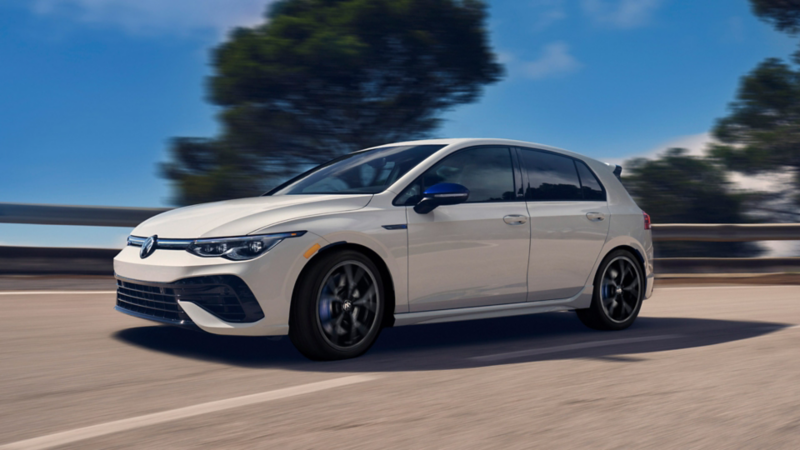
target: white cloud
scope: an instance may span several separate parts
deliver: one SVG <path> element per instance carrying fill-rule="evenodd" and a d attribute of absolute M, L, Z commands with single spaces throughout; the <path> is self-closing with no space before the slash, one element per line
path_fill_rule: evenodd
<path fill-rule="evenodd" d="M 598 23 L 617 28 L 634 28 L 646 25 L 650 20 L 656 9 L 661 6 L 664 0 L 582 0 L 582 7 L 585 14 Z"/>
<path fill-rule="evenodd" d="M 689 155 L 696 156 L 703 156 L 708 146 L 712 143 L 716 142 L 710 134 L 706 132 L 697 134 L 680 136 L 671 139 L 653 147 L 647 151 L 624 158 L 627 159 L 638 157 L 642 157 L 650 159 L 656 158 L 664 153 L 669 149 L 674 148 L 683 148 L 687 150 Z"/>
<path fill-rule="evenodd" d="M 537 11 L 536 16 L 532 24 L 531 29 L 536 32 L 542 31 L 557 22 L 566 18 L 567 16 L 564 5 L 564 0 L 535 0 L 532 4 Z"/>
<path fill-rule="evenodd" d="M 723 42 L 734 43 L 740 43 L 745 41 L 745 27 L 743 19 L 740 17 L 732 17 L 727 20 L 726 25 L 726 30 L 723 35 Z"/>
<path fill-rule="evenodd" d="M 624 158 L 626 160 L 638 157 L 653 159 L 663 155 L 669 148 L 685 148 L 691 156 L 705 156 L 710 145 L 717 142 L 709 132 L 691 135 L 679 136 L 654 147 L 647 151 Z M 729 179 L 737 189 L 756 191 L 777 192 L 785 189 L 786 183 L 791 182 L 791 174 L 745 175 L 734 172 L 730 174 Z M 624 161 L 620 159 L 607 161 L 613 164 L 619 164 L 624 166 Z"/>
<path fill-rule="evenodd" d="M 160 34 L 165 33 L 182 34 L 199 31 L 213 30 L 219 33 L 224 33 L 235 26 L 251 26 L 262 21 L 267 5 L 275 0 L 31 0 L 30 5 L 36 13 L 44 15 L 57 15 L 84 22 L 106 24 L 122 28 L 126 31 L 138 34 Z"/>
<path fill-rule="evenodd" d="M 499 63 L 504 64 L 509 64 L 514 63 L 516 59 L 513 53 L 506 51 L 501 50 L 496 52 L 497 59 Z"/>
<path fill-rule="evenodd" d="M 545 46 L 541 57 L 536 60 L 522 64 L 522 71 L 525 76 L 532 79 L 543 79 L 571 73 L 581 69 L 584 65 L 569 53 L 569 45 L 564 42 L 555 42 Z"/>

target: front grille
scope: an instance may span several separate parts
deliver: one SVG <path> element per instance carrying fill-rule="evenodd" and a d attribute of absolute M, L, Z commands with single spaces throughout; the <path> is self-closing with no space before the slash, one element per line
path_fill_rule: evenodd
<path fill-rule="evenodd" d="M 253 322 L 264 318 L 263 311 L 246 283 L 238 277 L 230 275 L 220 275 L 189 278 L 170 283 L 133 282 L 122 279 L 117 280 L 118 287 L 117 306 L 137 313 L 171 321 L 191 321 L 176 301 L 191 302 L 226 322 Z"/>
<path fill-rule="evenodd" d="M 190 320 L 177 302 L 174 290 L 170 288 L 146 285 L 121 280 L 117 279 L 117 306 L 124 309 L 156 318 L 165 319 L 172 321 Z"/>

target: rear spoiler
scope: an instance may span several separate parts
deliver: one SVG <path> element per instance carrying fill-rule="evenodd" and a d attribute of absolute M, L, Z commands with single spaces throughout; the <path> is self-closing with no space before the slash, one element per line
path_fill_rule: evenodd
<path fill-rule="evenodd" d="M 611 163 L 605 163 L 617 178 L 621 181 L 622 166 L 613 164 Z"/>

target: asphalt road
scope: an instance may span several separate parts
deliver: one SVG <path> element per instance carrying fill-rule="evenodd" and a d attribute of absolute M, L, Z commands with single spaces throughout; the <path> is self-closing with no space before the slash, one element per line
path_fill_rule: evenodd
<path fill-rule="evenodd" d="M 377 345 L 361 359 L 331 363 L 314 363 L 304 360 L 285 339 L 219 337 L 149 324 L 113 311 L 113 294 L 102 291 L 13 293 L 14 283 L 6 282 L 0 295 L 0 449 L 19 448 L 113 449 L 118 448 L 321 448 L 325 449 L 424 448 L 798 448 L 800 432 L 800 286 L 689 287 L 657 289 L 654 298 L 646 302 L 636 325 L 624 332 L 595 332 L 583 327 L 573 313 L 556 313 L 514 318 L 385 329 Z M 51 282 L 48 292 L 60 288 Z"/>

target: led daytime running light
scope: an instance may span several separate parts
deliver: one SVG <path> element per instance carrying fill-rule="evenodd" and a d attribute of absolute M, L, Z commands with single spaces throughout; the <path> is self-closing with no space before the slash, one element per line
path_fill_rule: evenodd
<path fill-rule="evenodd" d="M 285 239 L 295 237 L 302 236 L 306 232 L 293 232 L 291 233 L 282 233 L 266 235 L 237 237 L 231 238 L 223 238 L 201 239 L 195 240 L 185 249 L 191 253 L 201 257 L 222 257 L 231 260 L 238 261 L 252 259 L 257 257 L 269 251 Z"/>
<path fill-rule="evenodd" d="M 185 250 L 197 256 L 204 257 L 222 257 L 230 260 L 241 261 L 255 258 L 269 251 L 285 239 L 303 236 L 307 231 L 296 231 L 298 232 L 278 233 L 262 235 L 222 238 L 199 239 L 193 240 L 159 239 L 156 244 L 156 249 L 165 250 Z M 128 246 L 141 247 L 147 238 L 130 235 L 128 239 Z"/>

